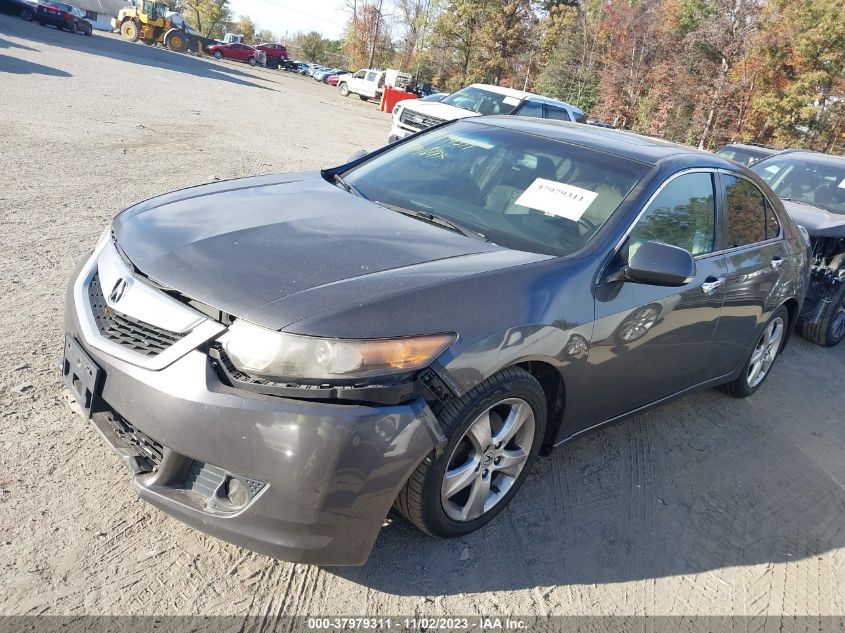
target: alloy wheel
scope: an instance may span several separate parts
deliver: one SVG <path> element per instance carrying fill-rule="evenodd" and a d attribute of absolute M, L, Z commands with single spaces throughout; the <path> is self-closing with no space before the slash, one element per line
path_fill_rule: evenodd
<path fill-rule="evenodd" d="M 769 323 L 757 343 L 751 357 L 747 377 L 748 386 L 753 389 L 762 382 L 775 360 L 780 349 L 785 330 L 785 322 L 783 317 L 778 316 Z"/>
<path fill-rule="evenodd" d="M 528 459 L 534 439 L 535 429 L 534 411 L 527 402 L 518 398 L 507 398 L 496 403 L 477 416 L 456 446 L 448 462 L 441 486 L 441 503 L 447 516 L 454 521 L 466 522 L 476 519 L 492 509 L 502 501 L 521 473 Z"/>

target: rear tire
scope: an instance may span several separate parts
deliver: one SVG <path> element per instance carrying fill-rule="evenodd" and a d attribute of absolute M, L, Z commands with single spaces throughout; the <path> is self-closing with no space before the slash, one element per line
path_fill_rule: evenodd
<path fill-rule="evenodd" d="M 257 63 L 254 57 L 250 57 L 248 60 L 248 64 L 253 67 L 256 66 L 256 62 Z"/>
<path fill-rule="evenodd" d="M 789 313 L 785 306 L 781 306 L 773 313 L 762 332 L 758 337 L 739 375 L 734 381 L 720 386 L 721 390 L 730 395 L 737 398 L 746 398 L 758 390 L 768 376 L 786 342 L 789 323 Z"/>
<path fill-rule="evenodd" d="M 843 283 L 833 297 L 831 301 L 822 313 L 821 317 L 817 323 L 801 322 L 801 332 L 803 338 L 825 347 L 832 347 L 840 343 L 845 337 L 845 283 Z"/>
<path fill-rule="evenodd" d="M 365 95 L 362 95 L 358 94 L 359 98 L 363 101 L 368 101 L 369 99 L 370 98 Z"/>
<path fill-rule="evenodd" d="M 70 26 L 68 30 L 73 34 L 76 34 L 78 31 L 78 27 L 76 22 L 71 22 Z"/>
<path fill-rule="evenodd" d="M 455 537 L 478 529 L 495 517 L 508 503 L 522 485 L 539 453 L 546 428 L 546 400 L 542 388 L 536 379 L 522 368 L 510 367 L 495 374 L 461 397 L 454 400 L 439 413 L 438 419 L 448 440 L 441 455 L 430 453 L 411 475 L 394 503 L 394 507 L 403 517 L 427 534 L 443 537 Z"/>
<path fill-rule="evenodd" d="M 177 29 L 170 29 L 165 35 L 163 40 L 165 47 L 172 51 L 182 53 L 186 52 L 188 47 L 187 40 L 181 31 Z"/>
<path fill-rule="evenodd" d="M 34 17 L 34 13 L 31 9 L 27 8 L 23 8 L 21 11 L 20 16 L 24 21 L 32 21 Z"/>

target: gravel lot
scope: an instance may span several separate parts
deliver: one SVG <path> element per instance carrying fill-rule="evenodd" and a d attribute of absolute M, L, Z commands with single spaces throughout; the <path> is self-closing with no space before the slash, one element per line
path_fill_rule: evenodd
<path fill-rule="evenodd" d="M 760 393 L 744 402 L 708 390 L 586 438 L 541 461 L 509 509 L 482 532 L 446 542 L 425 537 L 397 519 L 383 530 L 368 565 L 355 569 L 319 568 L 278 562 L 206 536 L 137 500 L 125 470 L 90 429 L 63 404 L 56 366 L 62 343 L 62 294 L 71 269 L 89 250 L 111 216 L 140 198 L 210 180 L 336 164 L 359 148 L 375 148 L 386 139 L 390 120 L 376 108 L 299 76 L 179 55 L 97 33 L 88 39 L 0 15 L 0 449 L 0 614 L 500 614 L 742 614 L 752 616 L 845 613 L 845 432 L 842 383 L 845 345 L 829 351 L 795 339 Z"/>

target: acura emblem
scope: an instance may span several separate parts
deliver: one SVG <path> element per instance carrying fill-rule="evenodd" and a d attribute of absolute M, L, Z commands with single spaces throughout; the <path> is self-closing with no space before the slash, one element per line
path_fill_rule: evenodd
<path fill-rule="evenodd" d="M 128 284 L 125 278 L 119 278 L 115 284 L 109 296 L 110 303 L 118 303 L 123 296 Z"/>

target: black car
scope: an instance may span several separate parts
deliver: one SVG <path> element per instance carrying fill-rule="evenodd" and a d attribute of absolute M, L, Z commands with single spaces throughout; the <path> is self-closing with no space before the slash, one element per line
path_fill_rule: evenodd
<path fill-rule="evenodd" d="M 823 346 L 835 346 L 845 339 L 845 157 L 828 155 L 809 151 L 789 150 L 754 165 L 753 169 L 783 201 L 785 207 L 796 222 L 808 232 L 812 246 L 811 282 L 799 319 L 799 330 L 805 338 Z"/>
<path fill-rule="evenodd" d="M 808 283 L 808 243 L 777 197 L 758 176 L 733 162 L 669 142 L 578 124 L 501 115 L 449 122 L 323 171 L 268 175 L 189 188 L 138 203 L 118 215 L 74 274 L 66 295 L 64 381 L 86 416 L 127 463 L 141 497 L 203 531 L 283 559 L 320 564 L 364 563 L 391 507 L 427 534 L 449 537 L 480 529 L 509 503 L 542 451 L 697 389 L 719 385 L 732 396 L 747 397 L 763 385 L 792 330 Z"/>
<path fill-rule="evenodd" d="M 36 2 L 27 0 L 0 0 L 0 12 L 12 15 L 19 16 L 26 21 L 31 21 L 35 15 L 37 4 Z"/>
<path fill-rule="evenodd" d="M 754 144 L 744 144 L 737 143 L 725 145 L 713 151 L 716 155 L 731 159 L 746 166 L 752 165 L 759 161 L 769 157 L 778 153 L 780 150 L 769 146 Z"/>
<path fill-rule="evenodd" d="M 53 0 L 48 0 L 38 4 L 34 19 L 42 26 L 51 25 L 61 30 L 65 29 L 73 33 L 82 33 L 87 36 L 92 35 L 93 28 L 91 24 L 86 18 L 85 12 L 75 6 Z"/>

